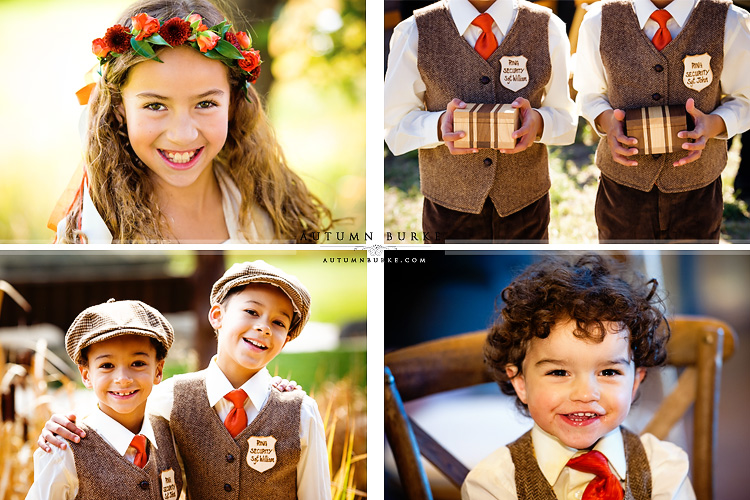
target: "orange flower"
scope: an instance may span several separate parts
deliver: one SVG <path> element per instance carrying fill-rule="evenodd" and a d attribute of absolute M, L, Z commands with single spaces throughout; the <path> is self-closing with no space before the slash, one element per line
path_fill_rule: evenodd
<path fill-rule="evenodd" d="M 92 52 L 99 58 L 106 58 L 110 51 L 109 47 L 106 43 L 102 38 L 98 38 L 92 41 Z"/>
<path fill-rule="evenodd" d="M 208 30 L 208 27 L 202 23 L 202 17 L 198 14 L 193 14 L 188 17 L 188 21 L 191 25 L 196 22 L 200 23 L 196 31 L 204 31 Z"/>
<path fill-rule="evenodd" d="M 141 40 L 150 36 L 159 31 L 160 24 L 158 19 L 152 17 L 145 13 L 141 13 L 132 18 L 133 30 L 136 35 L 136 40 Z"/>
<path fill-rule="evenodd" d="M 247 33 L 241 31 L 236 33 L 236 37 L 242 49 L 249 49 L 251 46 L 251 40 Z"/>
<path fill-rule="evenodd" d="M 261 61 L 260 56 L 260 51 L 253 49 L 248 50 L 250 51 L 241 51 L 241 53 L 244 57 L 244 59 L 238 61 L 238 66 L 245 71 L 250 72 L 260 65 Z"/>
<path fill-rule="evenodd" d="M 199 46 L 201 52 L 207 52 L 215 47 L 218 43 L 220 39 L 219 35 L 212 31 L 204 30 L 206 31 L 199 31 L 197 34 L 196 40 Z"/>

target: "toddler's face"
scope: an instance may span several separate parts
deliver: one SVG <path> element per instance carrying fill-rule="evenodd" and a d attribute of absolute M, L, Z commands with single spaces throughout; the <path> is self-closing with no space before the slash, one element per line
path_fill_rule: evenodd
<path fill-rule="evenodd" d="M 620 329 L 616 323 L 606 322 L 607 334 L 601 343 L 579 339 L 573 335 L 575 322 L 570 320 L 556 323 L 547 339 L 534 338 L 530 343 L 522 367 L 522 374 L 511 380 L 520 399 L 526 404 L 533 419 L 543 430 L 559 439 L 566 446 L 579 449 L 589 448 L 601 437 L 616 428 L 624 421 L 641 380 L 645 374 L 645 368 L 636 369 L 631 359 L 628 331 Z M 516 373 L 515 367 L 508 366 L 508 376 Z"/>
<path fill-rule="evenodd" d="M 146 401 L 154 385 L 161 381 L 164 360 L 156 361 L 156 350 L 148 337 L 136 335 L 122 335 L 101 342 L 97 342 L 88 347 L 87 352 L 88 365 L 78 367 L 85 386 L 93 390 L 99 402 L 99 407 L 103 412 L 134 432 L 138 432 L 145 412 Z"/>
<path fill-rule="evenodd" d="M 222 304 L 214 305 L 209 312 L 209 321 L 218 334 L 218 364 L 229 380 L 237 387 L 267 365 L 281 350 L 288 340 L 288 334 L 293 316 L 293 308 L 291 300 L 282 290 L 272 284 L 249 284 L 241 291 L 233 295 Z"/>
<path fill-rule="evenodd" d="M 212 161 L 222 148 L 226 140 L 228 128 L 230 93 L 227 69 L 223 63 L 208 58 L 188 46 L 164 49 L 157 56 L 164 62 L 146 61 L 131 67 L 126 83 L 122 88 L 123 104 L 119 111 L 125 115 L 129 140 L 135 153 L 154 174 L 152 178 L 158 187 L 185 187 L 193 185 L 196 181 L 210 179 Z"/>

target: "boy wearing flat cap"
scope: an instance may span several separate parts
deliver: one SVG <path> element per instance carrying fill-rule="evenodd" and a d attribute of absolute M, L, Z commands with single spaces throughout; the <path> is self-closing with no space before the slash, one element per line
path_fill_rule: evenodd
<path fill-rule="evenodd" d="M 305 286 L 295 277 L 262 261 L 234 264 L 214 285 L 210 296 L 211 306 L 208 319 L 218 336 L 218 352 L 205 370 L 173 377 L 163 383 L 150 400 L 148 412 L 168 420 L 184 466 L 189 498 L 268 499 L 331 499 L 328 459 L 323 423 L 315 401 L 301 391 L 283 392 L 276 388 L 266 367 L 288 342 L 299 335 L 309 318 L 310 296 Z M 73 438 L 74 427 L 68 422 L 62 422 L 66 427 L 54 429 L 62 436 Z"/>
<path fill-rule="evenodd" d="M 153 416 L 145 419 L 146 401 L 154 386 L 161 381 L 164 360 L 174 338 L 173 328 L 158 311 L 139 301 L 115 301 L 111 299 L 105 303 L 90 307 L 78 315 L 66 334 L 66 350 L 73 361 L 77 363 L 84 385 L 93 390 L 98 402 L 95 410 L 82 420 L 81 426 L 89 438 L 78 443 L 72 442 L 64 449 L 55 448 L 51 455 L 38 448 L 34 453 L 35 481 L 26 498 L 31 499 L 177 499 L 182 489 L 182 476 L 167 419 Z"/>

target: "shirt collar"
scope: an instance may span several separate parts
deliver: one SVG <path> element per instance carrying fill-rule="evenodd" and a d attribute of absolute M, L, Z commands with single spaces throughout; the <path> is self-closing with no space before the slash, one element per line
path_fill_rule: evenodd
<path fill-rule="evenodd" d="M 215 406 L 226 394 L 235 389 L 229 381 L 218 365 L 216 356 L 214 356 L 206 370 L 206 387 L 209 403 L 211 407 Z M 251 378 L 242 384 L 239 388 L 245 391 L 255 408 L 259 410 L 264 405 L 270 391 L 271 377 L 267 368 L 263 368 Z"/>
<path fill-rule="evenodd" d="M 459 33 L 463 36 L 473 20 L 480 14 L 474 6 L 467 0 L 447 0 L 448 4 L 449 10 Z M 515 16 L 514 15 L 517 9 L 517 0 L 496 0 L 486 11 L 493 19 L 500 29 L 504 37 L 507 32 Z"/>
<path fill-rule="evenodd" d="M 581 451 L 567 446 L 554 437 L 543 430 L 535 424 L 531 431 L 531 435 L 535 453 L 540 469 L 550 485 L 554 485 L 569 460 Z M 615 471 L 621 479 L 626 477 L 626 463 L 622 438 L 620 428 L 618 427 L 598 440 L 593 449 L 599 451 L 606 456 Z"/>
<path fill-rule="evenodd" d="M 671 14 L 675 22 L 682 28 L 693 10 L 696 0 L 689 1 L 685 0 L 674 0 L 664 9 Z M 633 0 L 633 4 L 636 12 L 641 29 L 643 29 L 650 16 L 654 11 L 658 10 L 651 0 Z"/>
<path fill-rule="evenodd" d="M 111 417 L 106 414 L 98 407 L 84 419 L 85 423 L 97 433 L 121 455 L 124 456 L 135 434 Z M 144 435 L 155 449 L 157 447 L 154 432 L 148 417 L 144 416 L 142 427 L 138 434 Z"/>

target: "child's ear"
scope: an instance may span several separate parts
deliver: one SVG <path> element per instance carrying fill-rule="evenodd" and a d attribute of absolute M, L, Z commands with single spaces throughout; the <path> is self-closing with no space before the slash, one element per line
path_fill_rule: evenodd
<path fill-rule="evenodd" d="M 220 304 L 214 304 L 209 311 L 208 316 L 209 323 L 210 323 L 214 330 L 218 331 L 220 328 L 222 323 L 223 313 L 222 309 Z"/>
<path fill-rule="evenodd" d="M 153 384 L 155 385 L 159 384 L 162 381 L 164 364 L 165 364 L 165 360 L 163 359 L 158 361 L 156 367 L 156 371 Z"/>
<path fill-rule="evenodd" d="M 115 117 L 120 125 L 124 125 L 126 122 L 126 118 L 124 105 L 121 103 L 114 108 L 114 113 Z"/>
<path fill-rule="evenodd" d="M 89 376 L 89 369 L 87 365 L 86 366 L 82 365 L 78 365 L 78 368 L 84 385 L 87 389 L 91 389 L 93 388 L 90 377 Z"/>
<path fill-rule="evenodd" d="M 635 399 L 637 391 L 641 383 L 644 379 L 648 370 L 644 367 L 639 367 L 635 369 L 634 383 L 633 388 L 632 395 L 631 399 Z"/>
<path fill-rule="evenodd" d="M 525 404 L 527 404 L 527 401 L 524 375 L 519 373 L 518 366 L 510 364 L 505 366 L 506 375 L 508 376 L 509 380 L 513 386 L 516 393 L 520 400 Z"/>

